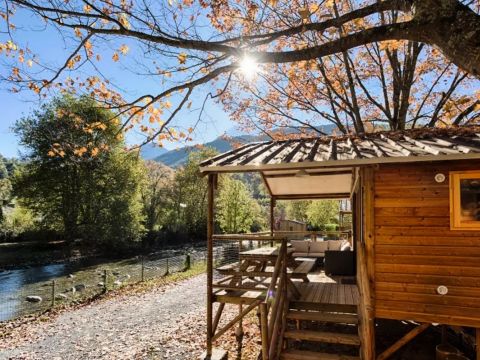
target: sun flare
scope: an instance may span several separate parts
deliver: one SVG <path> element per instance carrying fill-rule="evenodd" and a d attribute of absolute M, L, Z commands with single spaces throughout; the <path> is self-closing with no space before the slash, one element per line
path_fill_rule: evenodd
<path fill-rule="evenodd" d="M 240 62 L 240 70 L 248 81 L 252 79 L 258 74 L 259 70 L 258 64 L 255 60 L 255 59 L 249 56 L 244 56 L 242 60 Z"/>

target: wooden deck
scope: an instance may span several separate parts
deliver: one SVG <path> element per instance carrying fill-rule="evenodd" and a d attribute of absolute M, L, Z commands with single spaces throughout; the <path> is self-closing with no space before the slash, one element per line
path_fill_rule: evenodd
<path fill-rule="evenodd" d="M 301 295 L 299 298 L 291 302 L 292 307 L 307 310 L 321 310 L 342 311 L 355 313 L 359 302 L 359 293 L 357 285 L 351 284 L 343 284 L 342 279 L 353 279 L 350 277 L 328 277 L 322 270 L 308 275 L 310 282 L 306 283 L 294 282 Z"/>
<path fill-rule="evenodd" d="M 296 285 L 301 294 L 299 301 L 313 303 L 328 304 L 351 305 L 358 305 L 359 299 L 359 293 L 356 285 L 331 283 L 313 282 L 308 283 L 297 283 Z"/>
<path fill-rule="evenodd" d="M 352 277 L 329 277 L 322 271 L 317 271 L 307 275 L 310 282 L 294 281 L 295 286 L 300 293 L 300 297 L 292 301 L 298 308 L 314 310 L 319 310 L 327 308 L 331 306 L 338 306 L 339 310 L 343 309 L 354 312 L 359 302 L 359 294 L 357 286 L 352 284 L 342 284 L 342 280 Z M 235 289 L 241 291 L 233 291 L 226 285 L 217 285 L 213 287 L 221 288 L 215 292 L 215 300 L 219 302 L 248 304 L 254 302 L 264 296 L 269 284 L 269 279 L 265 279 L 261 282 L 246 279 L 239 288 Z M 257 286 L 261 285 L 265 288 L 252 291 L 251 287 L 255 285 Z"/>

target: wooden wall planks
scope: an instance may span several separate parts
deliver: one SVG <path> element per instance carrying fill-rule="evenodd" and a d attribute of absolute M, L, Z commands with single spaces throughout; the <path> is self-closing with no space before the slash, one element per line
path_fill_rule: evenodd
<path fill-rule="evenodd" d="M 450 171 L 469 170 L 480 170 L 480 162 L 476 161 L 453 162 L 381 165 L 375 173 L 375 214 L 374 218 L 375 230 L 375 312 L 377 317 L 404 320 L 435 322 L 447 324 L 480 327 L 480 231 L 450 231 L 449 187 L 448 180 Z M 437 288 L 440 284 L 449 287 L 448 295 L 437 295 Z M 446 177 L 445 182 L 440 184 L 434 181 L 434 175 L 442 172 Z"/>

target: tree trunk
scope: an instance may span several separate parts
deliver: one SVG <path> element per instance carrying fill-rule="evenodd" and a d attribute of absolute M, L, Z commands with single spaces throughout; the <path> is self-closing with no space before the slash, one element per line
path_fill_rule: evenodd
<path fill-rule="evenodd" d="M 419 23 L 423 24 L 424 29 L 423 34 L 419 34 L 423 41 L 438 46 L 446 57 L 465 71 L 477 77 L 480 77 L 480 16 L 468 7 L 462 4 L 457 0 L 414 0 L 414 20 Z"/>

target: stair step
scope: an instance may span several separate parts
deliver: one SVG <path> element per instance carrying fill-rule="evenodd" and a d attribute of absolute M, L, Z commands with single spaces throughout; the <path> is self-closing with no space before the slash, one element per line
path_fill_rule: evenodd
<path fill-rule="evenodd" d="M 343 304 L 317 303 L 316 303 L 295 300 L 290 302 L 289 309 L 298 310 L 322 311 L 325 312 L 336 312 L 357 314 L 357 305 Z"/>
<path fill-rule="evenodd" d="M 290 339 L 312 341 L 329 343 L 336 344 L 352 345 L 359 346 L 360 342 L 358 335 L 337 333 L 307 330 L 287 330 L 284 334 L 284 338 Z"/>
<path fill-rule="evenodd" d="M 354 314 L 336 313 L 304 311 L 295 311 L 291 310 L 287 315 L 287 319 L 300 320 L 314 321 L 321 322 L 338 323 L 351 324 L 358 324 L 358 316 Z"/>
<path fill-rule="evenodd" d="M 355 356 L 351 356 L 345 355 L 324 353 L 291 349 L 289 349 L 282 352 L 280 356 L 280 360 L 360 360 L 360 358 Z"/>

